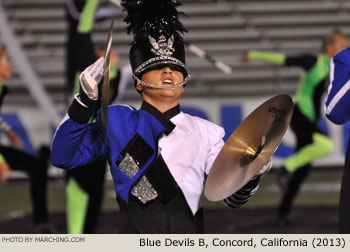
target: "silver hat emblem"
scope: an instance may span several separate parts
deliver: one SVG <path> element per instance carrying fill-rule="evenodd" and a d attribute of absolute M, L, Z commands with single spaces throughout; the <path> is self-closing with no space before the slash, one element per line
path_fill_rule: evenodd
<path fill-rule="evenodd" d="M 174 38 L 173 34 L 168 40 L 164 35 L 161 35 L 157 42 L 153 37 L 149 36 L 149 40 L 153 48 L 151 50 L 153 53 L 159 56 L 171 56 L 175 51 L 174 47 L 173 46 L 174 42 Z"/>

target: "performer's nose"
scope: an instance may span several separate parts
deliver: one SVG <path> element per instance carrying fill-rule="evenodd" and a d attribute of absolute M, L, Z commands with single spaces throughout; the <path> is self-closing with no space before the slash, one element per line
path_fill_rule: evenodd
<path fill-rule="evenodd" d="M 167 66 L 162 69 L 162 70 L 164 74 L 171 74 L 172 72 L 171 68 Z"/>

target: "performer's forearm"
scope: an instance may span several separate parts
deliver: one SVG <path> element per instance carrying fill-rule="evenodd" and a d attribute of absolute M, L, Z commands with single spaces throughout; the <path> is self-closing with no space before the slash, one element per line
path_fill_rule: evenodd
<path fill-rule="evenodd" d="M 99 0 L 87 0 L 82 13 L 81 14 L 81 15 L 78 27 L 78 32 L 81 33 L 87 33 L 91 32 L 93 26 L 94 20 L 94 15 L 99 3 Z"/>
<path fill-rule="evenodd" d="M 99 130 L 102 126 L 100 124 L 98 118 L 93 124 L 85 123 L 78 123 L 67 114 L 63 121 L 56 131 L 52 144 L 51 158 L 53 165 L 62 168 L 69 169 L 89 163 L 97 159 L 105 158 L 106 154 L 106 150 L 101 131 Z"/>
<path fill-rule="evenodd" d="M 279 66 L 284 65 L 286 57 L 284 54 L 280 53 L 269 52 L 257 51 L 250 51 L 248 54 L 249 61 L 250 60 L 258 60 L 265 61 L 272 64 L 279 65 Z"/>
<path fill-rule="evenodd" d="M 244 186 L 238 191 L 229 197 L 225 199 L 224 198 L 224 203 L 229 207 L 234 208 L 238 208 L 245 204 L 249 199 L 251 196 L 255 194 L 259 187 L 259 183 L 261 175 L 258 175 L 253 178 Z"/>
<path fill-rule="evenodd" d="M 90 99 L 86 96 L 83 100 L 79 95 L 75 95 L 75 97 L 73 101 L 68 110 L 68 114 L 71 119 L 76 122 L 80 124 L 84 124 L 89 123 L 90 119 L 93 114 L 95 106 L 97 102 Z M 83 94 L 84 96 L 84 92 L 80 92 L 82 96 Z"/>

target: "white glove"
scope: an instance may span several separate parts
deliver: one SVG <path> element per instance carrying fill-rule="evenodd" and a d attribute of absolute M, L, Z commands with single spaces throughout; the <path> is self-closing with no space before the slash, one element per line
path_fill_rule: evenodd
<path fill-rule="evenodd" d="M 104 70 L 104 57 L 100 57 L 99 59 L 89 66 L 81 73 L 80 78 L 80 84 L 81 88 L 88 97 L 89 99 L 93 100 L 97 100 L 98 98 L 98 85 L 102 79 Z"/>
<path fill-rule="evenodd" d="M 265 174 L 270 171 L 270 170 L 272 166 L 272 156 L 267 163 L 260 169 L 256 175 L 261 175 Z"/>

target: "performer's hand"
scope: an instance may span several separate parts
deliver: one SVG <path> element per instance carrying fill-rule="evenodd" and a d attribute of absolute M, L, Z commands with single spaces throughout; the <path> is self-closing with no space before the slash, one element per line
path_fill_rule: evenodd
<path fill-rule="evenodd" d="M 119 63 L 120 59 L 120 55 L 116 52 L 117 51 L 111 50 L 111 56 L 110 54 L 111 60 L 111 65 L 114 65 L 112 66 L 117 67 Z"/>
<path fill-rule="evenodd" d="M 111 61 L 111 65 L 114 65 L 112 66 L 117 67 L 119 63 L 120 59 L 120 55 L 115 50 L 111 49 L 110 59 Z M 105 51 L 107 50 L 102 49 L 104 50 L 97 50 L 97 56 L 99 57 L 103 57 L 105 55 Z"/>
<path fill-rule="evenodd" d="M 12 145 L 13 146 L 18 149 L 22 149 L 23 147 L 23 143 L 21 139 L 19 137 L 14 131 L 10 130 L 6 133 Z"/>
<path fill-rule="evenodd" d="M 82 72 L 80 76 L 80 84 L 81 88 L 80 92 L 83 92 L 84 92 L 87 97 L 92 100 L 96 101 L 98 98 L 98 85 L 101 81 L 103 76 L 104 66 L 104 57 L 100 57 L 100 58 Z M 80 96 L 82 100 L 83 104 L 84 103 L 83 99 L 84 95 L 81 93 Z"/>
<path fill-rule="evenodd" d="M 6 173 L 10 173 L 11 171 L 10 167 L 9 166 L 5 160 L 2 160 L 0 163 L 0 183 L 5 183 L 7 182 Z"/>
<path fill-rule="evenodd" d="M 248 54 L 248 52 L 244 54 L 241 56 L 241 62 L 244 63 L 249 61 L 250 60 Z"/>
<path fill-rule="evenodd" d="M 272 166 L 272 158 L 270 158 L 268 162 L 260 169 L 256 175 L 261 175 L 265 174 L 270 171 L 270 170 Z"/>

